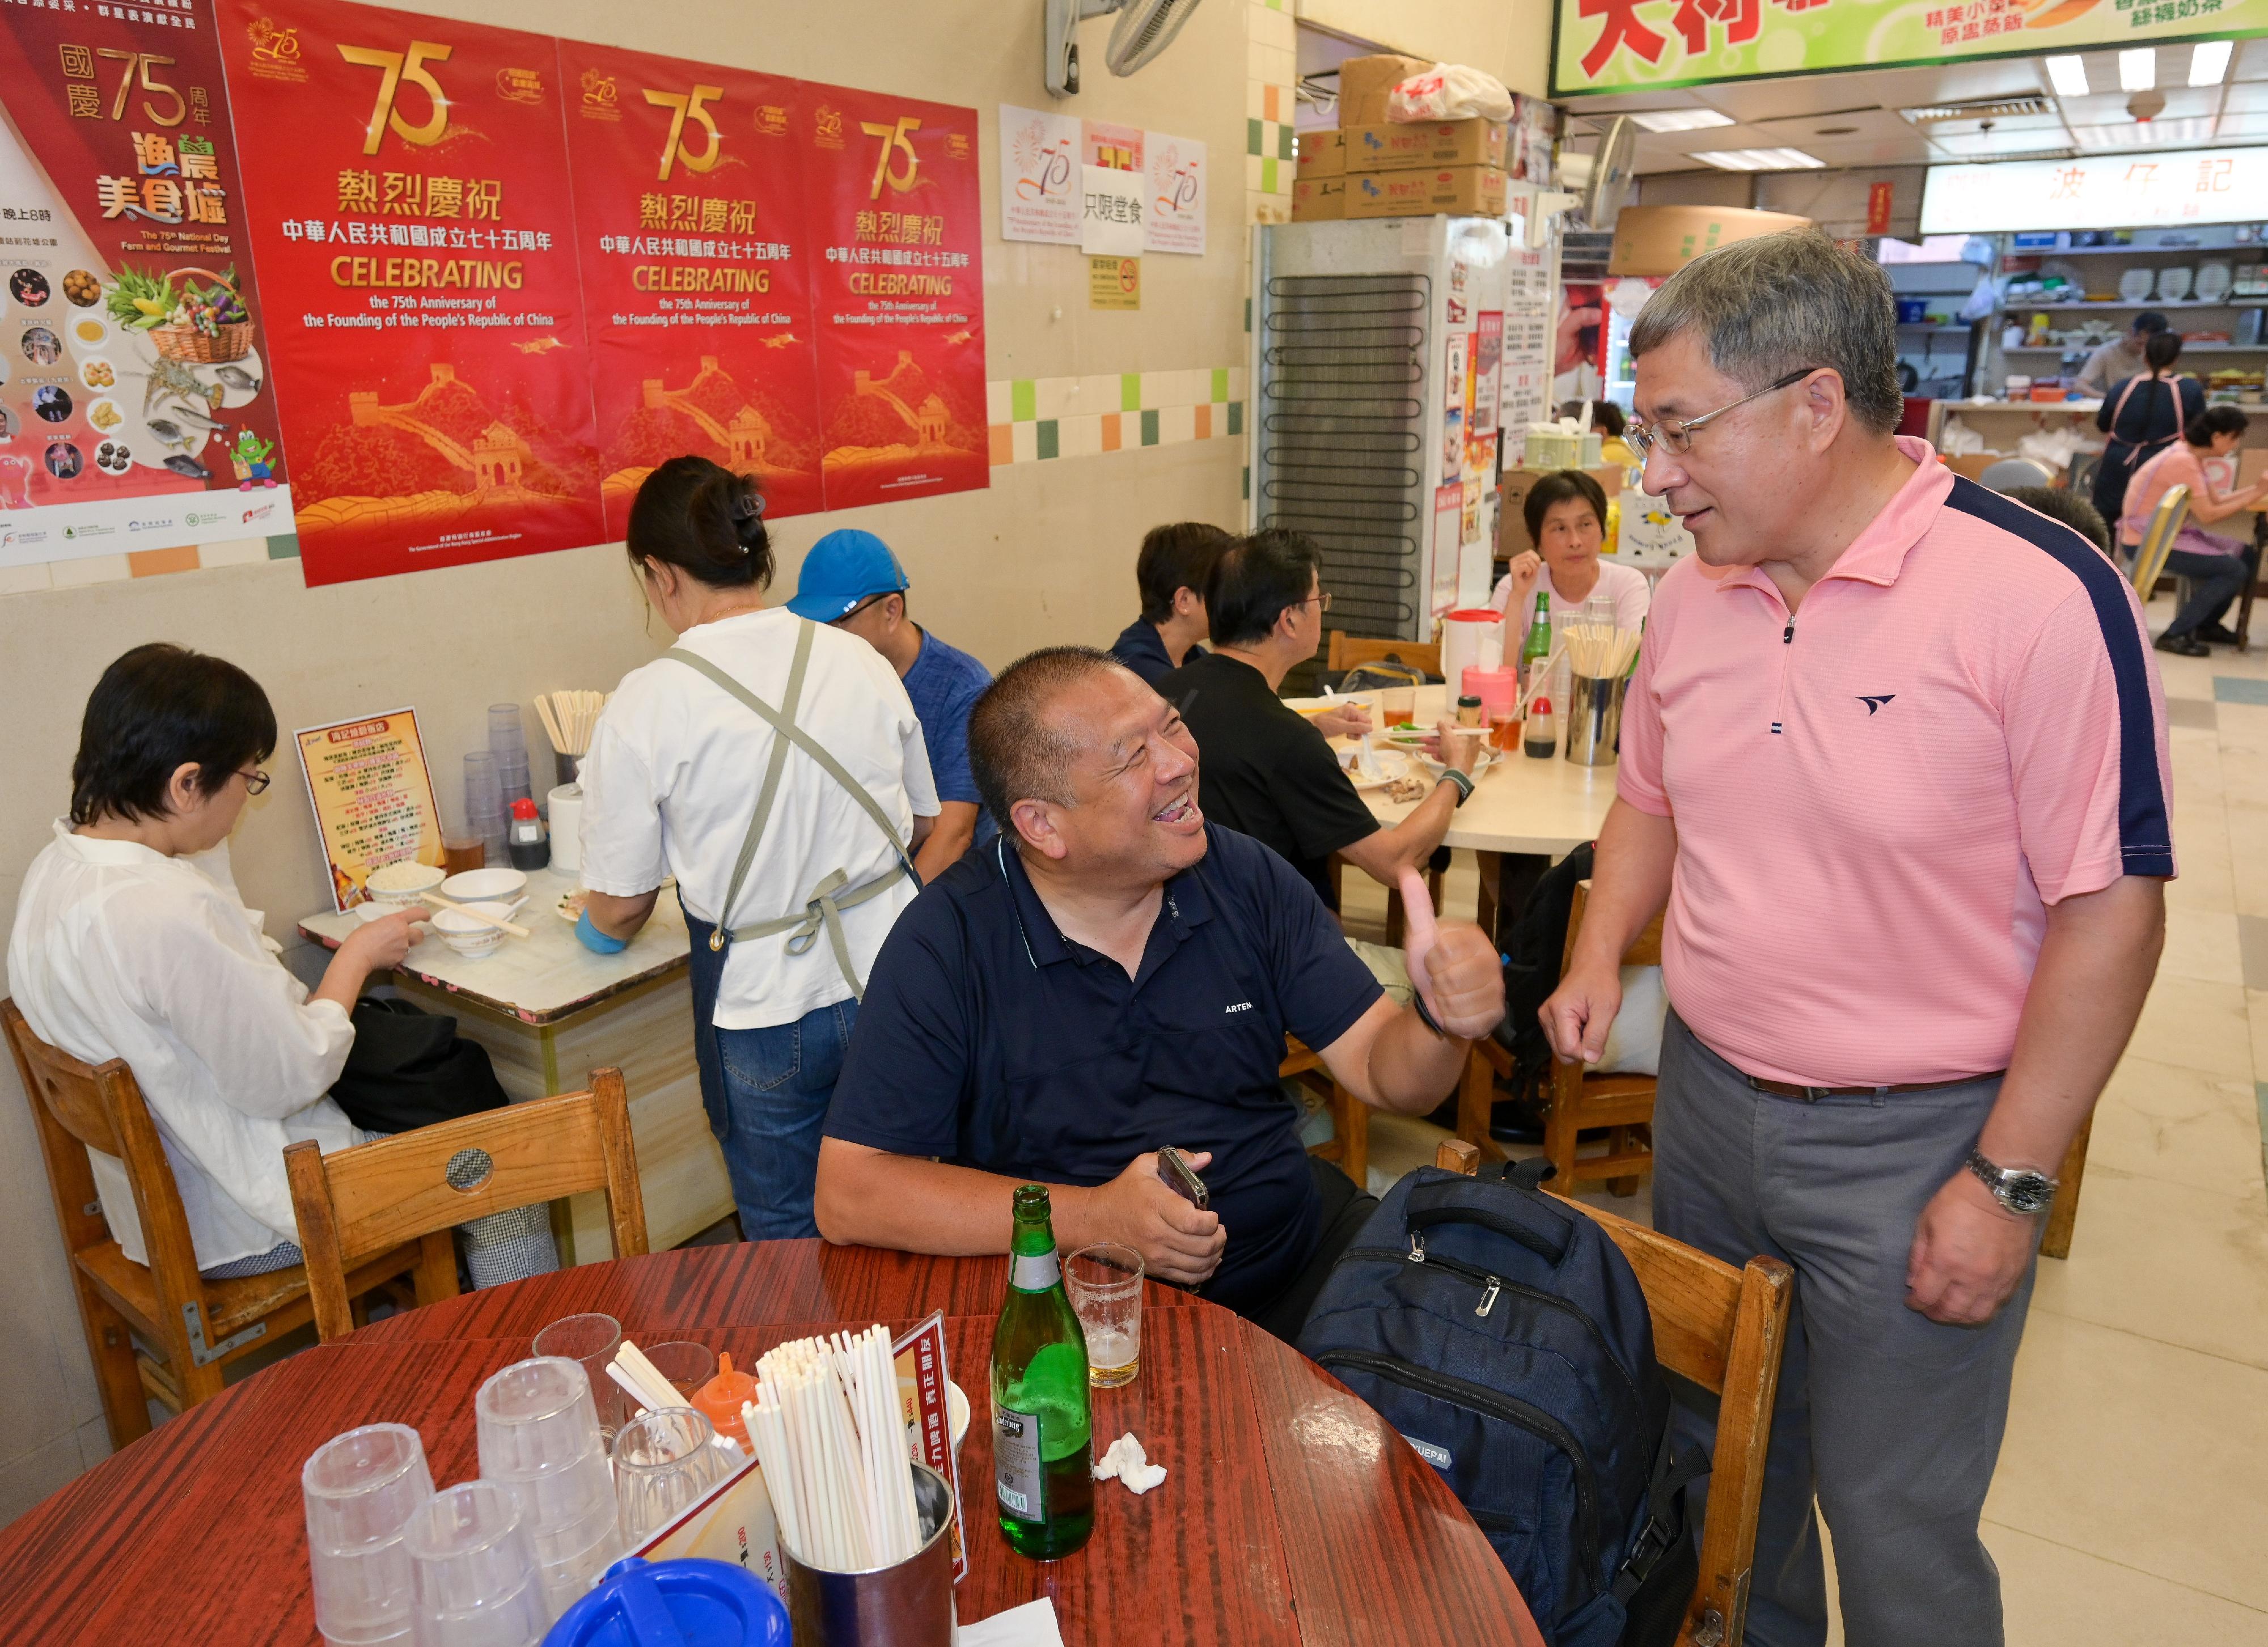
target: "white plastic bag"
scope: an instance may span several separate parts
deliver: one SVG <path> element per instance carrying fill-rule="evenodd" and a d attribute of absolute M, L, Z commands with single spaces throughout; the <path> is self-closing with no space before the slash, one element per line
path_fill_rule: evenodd
<path fill-rule="evenodd" d="M 1418 123 L 1477 118 L 1498 121 L 1510 120 L 1515 107 L 1513 96 L 1499 79 L 1476 69 L 1457 64 L 1436 63 L 1432 69 L 1402 81 L 1388 94 L 1388 118 L 1392 122 Z"/>

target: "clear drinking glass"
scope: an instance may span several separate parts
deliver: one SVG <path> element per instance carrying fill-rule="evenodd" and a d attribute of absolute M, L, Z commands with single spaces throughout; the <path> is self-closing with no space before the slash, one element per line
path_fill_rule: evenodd
<path fill-rule="evenodd" d="M 682 1396 L 688 1398 L 716 1375 L 718 1365 L 716 1354 L 705 1345 L 690 1341 L 673 1341 L 659 1344 L 640 1346 L 644 1357 Z"/>
<path fill-rule="evenodd" d="M 1383 687 L 1380 694 L 1382 729 L 1412 724 L 1415 717 L 1416 689 L 1413 686 Z"/>
<path fill-rule="evenodd" d="M 403 1533 L 414 1586 L 413 1636 L 416 1647 L 534 1647 L 549 1628 L 534 1555 L 518 1498 L 509 1486 L 477 1480 L 434 1495 L 412 1516 Z"/>
<path fill-rule="evenodd" d="M 412 1591 L 410 1559 L 401 1542 L 405 1526 L 435 1491 L 418 1432 L 406 1424 L 379 1423 L 349 1430 L 320 1446 L 303 1465 L 302 1484 L 315 1612 L 320 1630 L 331 1647 L 364 1647 L 407 1640 L 411 1629 Z"/>
<path fill-rule="evenodd" d="M 575 1361 L 583 1367 L 588 1381 L 602 1435 L 610 1439 L 627 1415 L 622 1392 L 606 1371 L 622 1344 L 622 1334 L 617 1320 L 600 1312 L 569 1316 L 549 1325 L 536 1335 L 530 1348 L 533 1357 L 556 1357 Z"/>
<path fill-rule="evenodd" d="M 622 1554 L 609 1468 L 586 1377 L 581 1365 L 563 1357 L 549 1357 L 518 1362 L 492 1376 L 475 1394 L 476 1430 L 482 1478 L 507 1486 L 517 1495 L 538 1567 L 547 1628 Z"/>
<path fill-rule="evenodd" d="M 613 1457 L 619 1529 L 626 1548 L 634 1548 L 654 1534 L 725 1476 L 733 1466 L 724 1452 L 715 1445 L 716 1430 L 705 1415 L 689 1408 L 666 1408 L 630 1421 L 615 1437 Z"/>
<path fill-rule="evenodd" d="M 1138 1252 L 1118 1243 L 1102 1243 L 1075 1251 L 1064 1261 L 1063 1275 L 1070 1301 L 1080 1322 L 1086 1342 L 1091 1387 L 1115 1387 L 1131 1383 L 1138 1373 L 1144 1266 Z"/>

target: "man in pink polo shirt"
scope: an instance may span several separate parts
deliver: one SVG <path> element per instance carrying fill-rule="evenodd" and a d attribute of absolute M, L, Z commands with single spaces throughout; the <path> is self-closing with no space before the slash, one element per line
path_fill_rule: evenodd
<path fill-rule="evenodd" d="M 1900 438 L 1895 305 L 1883 271 L 1809 230 L 1736 243 L 1690 263 L 1651 298 L 1631 336 L 1644 482 L 1693 532 L 1697 555 L 1662 579 L 1624 721 L 1618 784 L 1575 954 L 1543 1018 L 1560 1056 L 1595 1058 L 1619 1004 L 1618 958 L 1666 901 L 1664 967 L 1671 1005 L 1653 1125 L 1657 1226 L 1736 1264 L 1760 1252 L 1789 1261 L 1799 1278 L 1767 1464 L 1746 1639 L 1776 1647 L 1822 1643 L 1828 1620 L 1814 1493 L 1834 1535 L 1845 1638 L 1855 1647 L 1992 1647 L 2003 1640 L 1998 1574 L 1978 1536 L 2053 1175 L 2127 1040 L 2163 939 L 2162 881 L 2172 875 L 2165 719 L 2139 607 L 2113 564 L 2073 531 L 1951 474 L 1922 441 Z M 1682 1411 L 1681 1438 L 1706 1443 L 1712 1422 Z"/>

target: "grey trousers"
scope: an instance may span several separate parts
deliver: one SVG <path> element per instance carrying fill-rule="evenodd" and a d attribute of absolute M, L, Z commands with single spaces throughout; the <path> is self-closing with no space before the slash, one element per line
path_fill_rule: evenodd
<path fill-rule="evenodd" d="M 1820 1647 L 1827 1630 L 1824 1574 L 1813 1496 L 1833 1533 L 1845 1641 L 1852 1647 L 2000 1647 L 2003 1637 L 1999 1576 L 1977 1529 L 2004 1432 L 2014 1363 L 2032 1288 L 2032 1271 L 1989 1325 L 1971 1329 L 1936 1324 L 1904 1305 L 1906 1266 L 1918 1216 L 1973 1148 L 1999 1090 L 1998 1078 L 1925 1092 L 1805 1101 L 1758 1092 L 1672 1014 L 1666 1026 L 1653 1125 L 1653 1215 L 1659 1230 L 1738 1266 L 1757 1254 L 1786 1260 L 1798 1276 L 1766 1465 L 1745 1638 L 1751 1647 Z M 1680 1446 L 1714 1442 L 1714 1399 L 1682 1383 L 1676 1421 Z"/>

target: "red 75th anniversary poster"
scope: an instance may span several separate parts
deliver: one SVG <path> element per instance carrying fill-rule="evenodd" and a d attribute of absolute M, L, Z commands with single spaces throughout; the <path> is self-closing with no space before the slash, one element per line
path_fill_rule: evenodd
<path fill-rule="evenodd" d="M 794 135 L 803 149 L 811 237 L 819 248 L 814 278 L 826 504 L 829 509 L 987 486 L 988 463 L 982 297 L 982 224 L 975 112 L 885 94 L 805 84 Z"/>
<path fill-rule="evenodd" d="M 593 420 L 556 43 L 551 38 L 368 6 L 306 0 L 219 0 L 218 24 L 251 205 L 251 237 L 271 305 L 276 388 L 292 441 L 297 518 L 307 582 L 320 584 L 603 541 L 599 443 Z"/>
<path fill-rule="evenodd" d="M 256 288 L 245 239 L 247 211 L 211 15 L 204 4 L 164 0 L 131 7 L 77 0 L 74 5 L 9 6 L 0 22 L 0 566 L 170 548 L 290 531 L 291 509 L 273 392 L 274 321 Z"/>
<path fill-rule="evenodd" d="M 657 463 L 689 452 L 761 478 L 770 517 L 814 511 L 822 506 L 810 268 L 801 177 L 790 122 L 798 89 L 793 80 L 564 40 L 559 46 L 602 466 L 602 487 L 610 534 L 622 537 L 638 484 Z"/>

